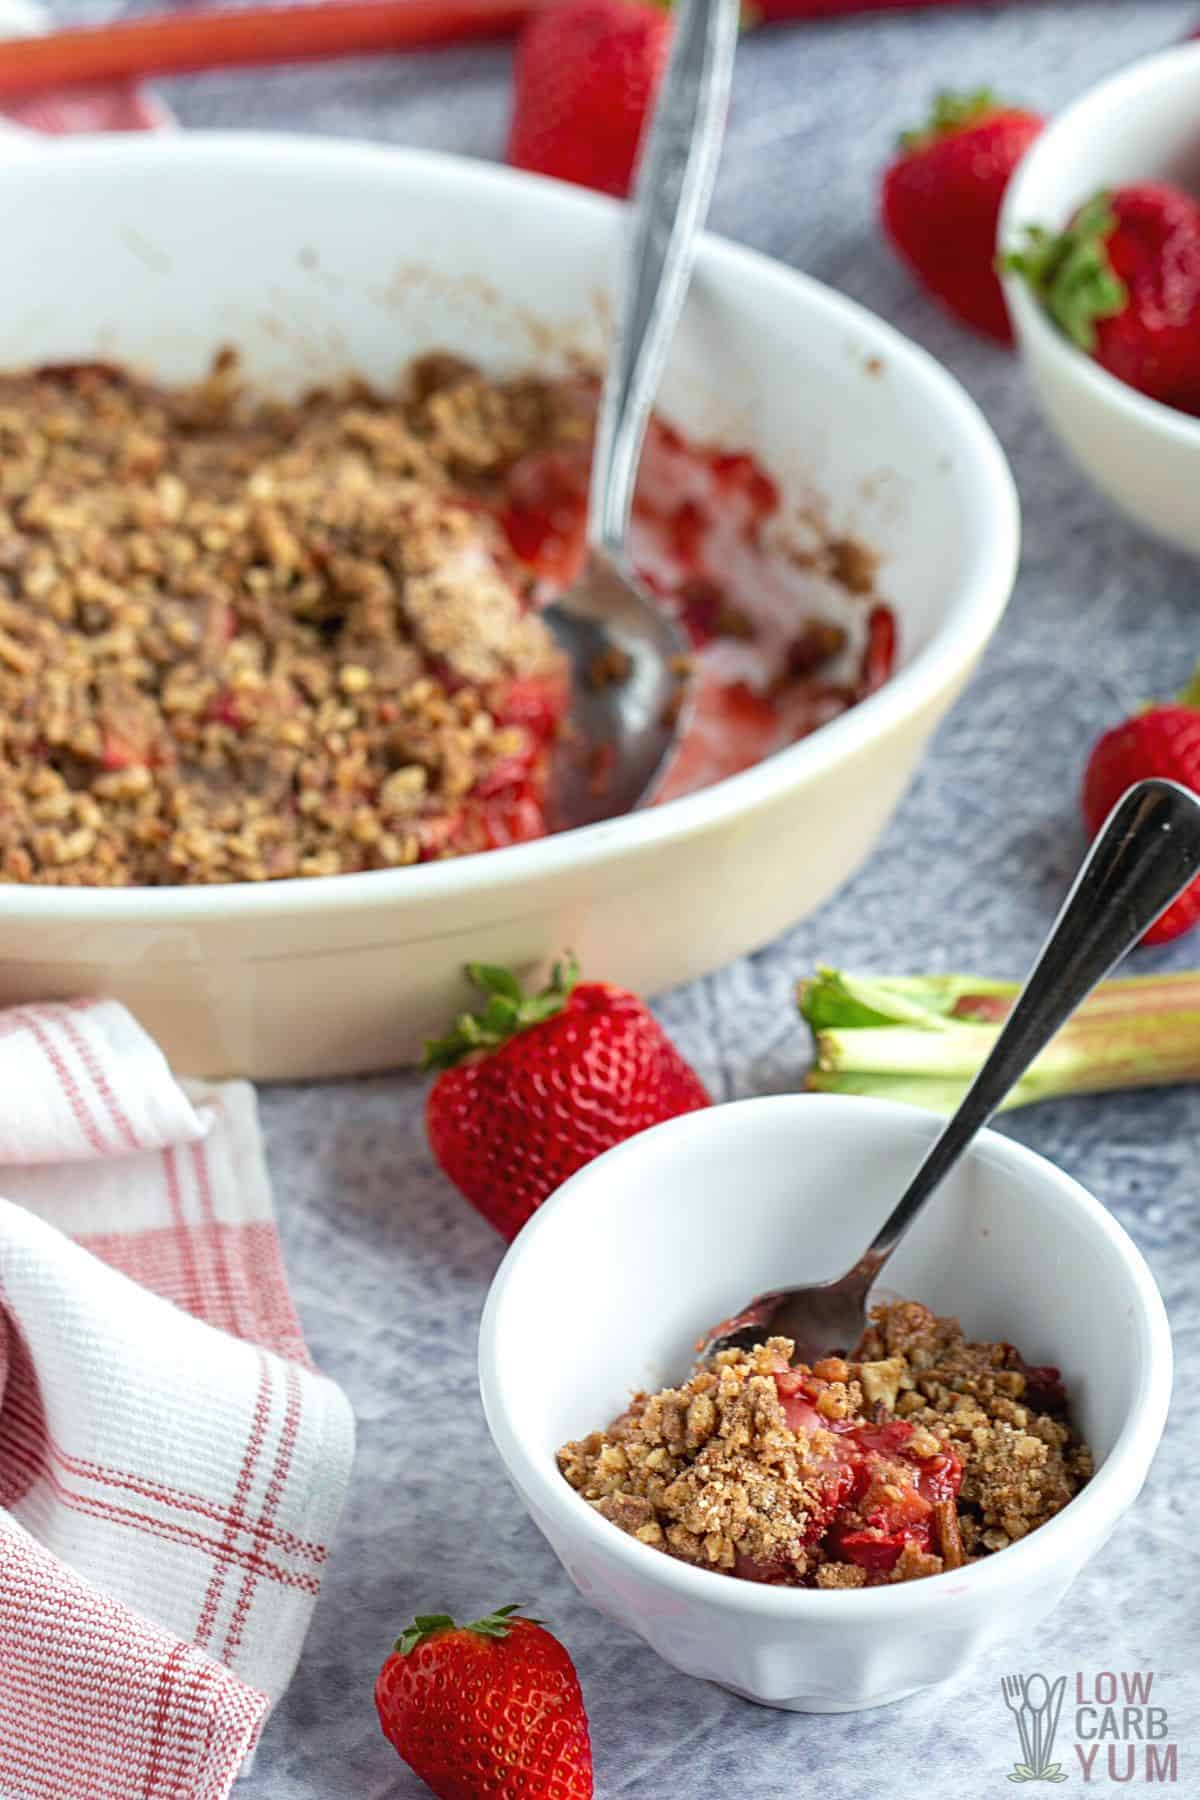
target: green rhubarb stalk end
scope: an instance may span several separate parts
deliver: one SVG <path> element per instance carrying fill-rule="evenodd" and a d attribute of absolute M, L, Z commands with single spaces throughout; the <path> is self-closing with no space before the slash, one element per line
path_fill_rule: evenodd
<path fill-rule="evenodd" d="M 1020 987 L 1014 982 L 968 976 L 875 977 L 821 968 L 814 978 L 798 983 L 799 1009 L 812 1031 L 814 1059 L 806 1084 L 809 1090 L 899 1099 L 943 1114 L 955 1109 L 993 1046 Z M 1128 978 L 1103 983 L 1060 1032 L 1005 1099 L 1006 1109 L 1061 1095 L 1200 1081 L 1200 971 L 1152 977 Z"/>

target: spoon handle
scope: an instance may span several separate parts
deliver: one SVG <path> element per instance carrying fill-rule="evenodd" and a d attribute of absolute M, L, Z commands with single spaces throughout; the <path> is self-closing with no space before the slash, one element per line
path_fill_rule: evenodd
<path fill-rule="evenodd" d="M 739 24 L 740 0 L 683 0 L 676 12 L 673 46 L 636 176 L 621 298 L 601 402 L 589 495 L 588 542 L 621 563 L 624 557 L 638 463 L 651 408 L 690 281 L 697 234 L 707 212 L 719 158 Z"/>
<path fill-rule="evenodd" d="M 1084 863 L 1043 948 L 991 1052 L 960 1105 L 934 1143 L 903 1196 L 866 1251 L 856 1271 L 873 1279 L 921 1208 L 1021 1076 L 1086 997 L 1200 871 L 1200 800 L 1176 784 L 1155 779 L 1133 787 L 1116 806 Z"/>

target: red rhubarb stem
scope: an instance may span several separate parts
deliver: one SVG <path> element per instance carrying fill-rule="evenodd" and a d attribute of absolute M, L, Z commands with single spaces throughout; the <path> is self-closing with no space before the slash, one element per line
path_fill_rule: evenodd
<path fill-rule="evenodd" d="M 0 100 L 47 90 L 218 69 L 326 60 L 372 53 L 425 49 L 513 35 L 532 13 L 554 0 L 317 0 L 310 5 L 249 6 L 243 10 L 154 15 L 0 42 Z M 748 14 L 763 23 L 829 19 L 856 14 L 962 4 L 962 0 L 748 0 Z"/>
<path fill-rule="evenodd" d="M 963 0 L 750 0 L 750 15 L 766 23 L 837 18 L 867 13 L 895 11 L 922 10 L 963 4 Z"/>
<path fill-rule="evenodd" d="M 0 43 L 0 99 L 58 88 L 237 67 L 332 59 L 366 53 L 437 47 L 463 41 L 512 35 L 543 0 L 318 0 L 314 5 L 250 6 L 243 10 L 154 15 L 93 27 L 83 27 Z"/>
<path fill-rule="evenodd" d="M 1200 972 L 1173 972 L 1159 975 L 1111 979 L 1101 984 L 1079 1009 L 1077 1019 L 1097 1020 L 1152 1015 L 1158 1019 L 1174 1013 L 1200 1014 Z M 948 1013 L 950 1017 L 986 1023 L 997 1023 L 1006 1018 L 1013 1005 L 1017 984 L 1013 983 L 1013 995 L 990 993 L 961 993 Z"/>

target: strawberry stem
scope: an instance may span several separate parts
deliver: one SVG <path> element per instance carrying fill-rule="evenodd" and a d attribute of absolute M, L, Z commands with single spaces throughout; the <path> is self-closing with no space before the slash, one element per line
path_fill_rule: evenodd
<path fill-rule="evenodd" d="M 443 1070 L 453 1067 L 471 1053 L 496 1049 L 521 1031 L 561 1013 L 579 977 L 579 966 L 570 952 L 563 961 L 554 963 L 549 984 L 536 995 L 526 995 L 517 977 L 505 967 L 478 963 L 466 964 L 466 975 L 486 998 L 481 1011 L 461 1013 L 445 1037 L 427 1040 L 421 1064 L 425 1070 Z"/>
<path fill-rule="evenodd" d="M 990 89 L 986 87 L 968 91 L 942 89 L 936 93 L 930 117 L 923 126 L 901 133 L 898 140 L 899 148 L 911 152 L 919 151 L 938 139 L 963 129 L 989 114 L 1004 109 L 1005 103 Z"/>
<path fill-rule="evenodd" d="M 1025 227 L 1025 247 L 1000 255 L 999 268 L 1022 275 L 1053 320 L 1078 347 L 1090 354 L 1097 345 L 1096 323 L 1123 312 L 1129 300 L 1128 290 L 1111 265 L 1106 241 L 1117 225 L 1107 190 L 1088 200 L 1063 232 L 1055 234 L 1036 224 Z"/>
<path fill-rule="evenodd" d="M 394 1648 L 400 1655 L 407 1655 L 420 1644 L 444 1632 L 455 1628 L 455 1621 L 450 1615 L 441 1614 L 437 1615 L 418 1615 L 411 1626 L 395 1641 Z"/>
<path fill-rule="evenodd" d="M 805 1084 L 810 1090 L 896 1098 L 943 1114 L 954 1110 L 995 1041 L 1020 984 L 965 976 L 921 977 L 861 977 L 823 968 L 797 988 L 800 1011 L 812 1030 L 815 1062 Z M 1082 1006 L 1006 1097 L 1005 1109 L 1063 1095 L 1176 1084 L 1200 1079 L 1200 971 L 1106 981 Z"/>
<path fill-rule="evenodd" d="M 497 1609 L 480 1619 L 460 1627 L 449 1614 L 417 1615 L 413 1623 L 395 1642 L 394 1648 L 399 1655 L 407 1655 L 419 1645 L 449 1631 L 461 1629 L 492 1639 L 502 1639 L 508 1635 L 513 1623 L 518 1617 L 527 1623 L 539 1624 L 543 1621 L 530 1618 L 523 1613 L 521 1603 L 514 1603 Z"/>

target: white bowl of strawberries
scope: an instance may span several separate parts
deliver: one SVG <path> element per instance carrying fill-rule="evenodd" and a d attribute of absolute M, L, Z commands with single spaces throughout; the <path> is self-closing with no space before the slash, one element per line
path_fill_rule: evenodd
<path fill-rule="evenodd" d="M 1133 65 L 1087 93 L 1048 127 L 1022 160 L 1006 194 L 1000 225 L 1005 293 L 1018 340 L 1044 410 L 1068 449 L 1100 488 L 1149 531 L 1200 555 L 1200 43 L 1192 41 Z"/>

